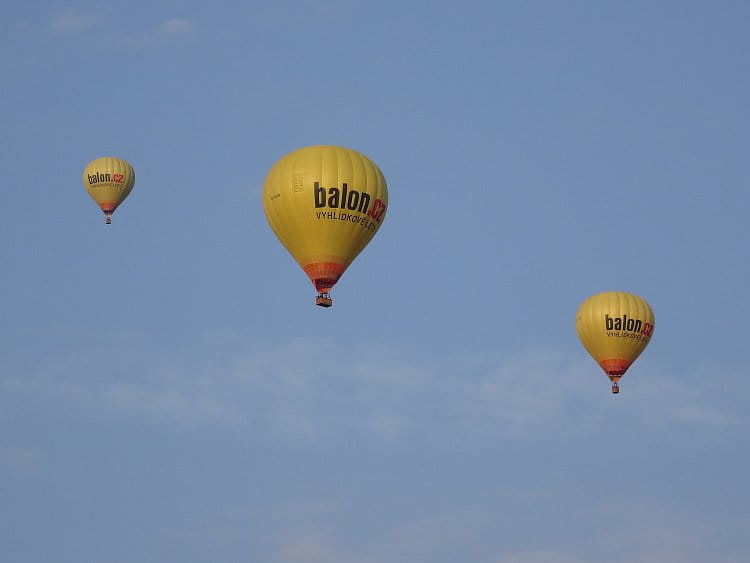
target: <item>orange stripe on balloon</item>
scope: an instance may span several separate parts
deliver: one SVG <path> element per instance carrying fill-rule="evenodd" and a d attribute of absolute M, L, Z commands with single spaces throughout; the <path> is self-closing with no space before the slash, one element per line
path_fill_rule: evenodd
<path fill-rule="evenodd" d="M 112 212 L 118 207 L 119 203 L 117 202 L 102 202 L 97 204 L 101 207 L 101 209 L 105 212 Z"/>
<path fill-rule="evenodd" d="M 624 359 L 607 359 L 599 361 L 599 364 L 608 376 L 621 376 L 625 373 L 632 363 L 632 361 Z"/>
<path fill-rule="evenodd" d="M 303 269 L 310 279 L 318 292 L 327 293 L 336 283 L 343 274 L 346 268 L 341 264 L 333 262 L 314 262 L 304 266 Z"/>

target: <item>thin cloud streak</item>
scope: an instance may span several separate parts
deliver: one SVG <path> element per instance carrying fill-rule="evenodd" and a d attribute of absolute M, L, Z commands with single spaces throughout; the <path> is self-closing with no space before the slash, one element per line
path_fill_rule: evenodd
<path fill-rule="evenodd" d="M 297 563 L 301 562 L 310 563 L 349 563 L 362 560 L 338 553 L 330 545 L 327 539 L 318 535 L 314 535 L 310 534 L 288 540 L 280 549 L 277 557 L 274 558 L 275 563 Z"/>
<path fill-rule="evenodd" d="M 0 445 L 0 468 L 4 468 L 12 470 L 19 473 L 27 473 L 38 469 L 41 463 L 42 457 L 41 452 L 35 449 L 13 446 L 6 446 Z"/>
<path fill-rule="evenodd" d="M 56 18 L 50 24 L 53 31 L 60 33 L 75 33 L 84 31 L 93 27 L 102 22 L 101 18 L 92 14 L 84 13 L 67 13 Z"/>
<path fill-rule="evenodd" d="M 180 18 L 170 18 L 158 27 L 158 34 L 162 36 L 174 36 L 191 33 L 193 29 L 193 22 Z"/>
<path fill-rule="evenodd" d="M 723 395 L 711 398 L 712 380 L 694 377 L 692 386 L 680 385 L 675 377 L 645 364 L 638 369 L 639 385 L 624 386 L 622 397 L 611 397 L 604 377 L 584 359 L 552 350 L 526 351 L 507 358 L 488 354 L 484 359 L 454 357 L 414 360 L 408 351 L 385 353 L 365 347 L 347 352 L 336 351 L 337 362 L 331 363 L 333 343 L 300 337 L 285 343 L 238 352 L 231 342 L 205 341 L 190 352 L 167 354 L 136 341 L 126 355 L 103 349 L 99 352 L 108 358 L 119 358 L 102 378 L 97 358 L 48 358 L 25 374 L 3 379 L 0 386 L 6 395 L 25 396 L 27 400 L 49 400 L 95 410 L 106 408 L 122 417 L 147 416 L 157 423 L 184 427 L 227 428 L 259 427 L 292 440 L 308 440 L 353 431 L 388 440 L 415 433 L 426 438 L 501 435 L 516 439 L 544 434 L 549 425 L 565 419 L 565 432 L 572 436 L 593 432 L 616 400 L 621 407 L 627 400 L 629 424 L 652 426 L 656 423 L 694 427 L 707 437 L 748 423 L 736 406 L 743 401 L 743 389 L 737 376 L 737 393 L 729 400 Z"/>
<path fill-rule="evenodd" d="M 728 516 L 714 514 L 707 520 L 704 514 L 662 501 L 638 498 L 586 505 L 587 515 L 577 515 L 589 525 L 570 536 L 564 524 L 561 529 L 544 529 L 542 525 L 531 543 L 525 534 L 518 535 L 517 518 L 525 518 L 530 509 L 528 503 L 506 498 L 502 502 L 491 496 L 468 504 L 447 503 L 438 496 L 431 505 L 398 512 L 374 525 L 365 538 L 348 537 L 345 524 L 352 516 L 353 506 L 289 506 L 273 514 L 277 523 L 274 556 L 268 558 L 275 563 L 291 563 L 295 561 L 347 561 L 351 562 L 420 561 L 446 562 L 459 560 L 488 561 L 499 563 L 580 563 L 592 561 L 607 561 L 613 563 L 697 563 L 708 560 L 723 561 L 739 561 L 723 543 L 727 536 L 742 537 L 747 522 L 734 521 Z M 578 507 L 568 504 L 563 510 L 575 515 Z M 554 498 L 539 506 L 571 501 Z"/>

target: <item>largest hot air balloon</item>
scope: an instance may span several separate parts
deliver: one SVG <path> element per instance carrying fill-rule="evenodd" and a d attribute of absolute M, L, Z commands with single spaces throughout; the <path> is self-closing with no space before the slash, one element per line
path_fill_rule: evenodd
<path fill-rule="evenodd" d="M 387 184 L 382 172 L 368 157 L 352 149 L 328 145 L 316 145 L 298 149 L 284 156 L 273 165 L 266 178 L 263 189 L 263 204 L 266 217 L 272 230 L 307 275 L 318 292 L 316 304 L 325 307 L 331 307 L 330 290 L 378 231 L 385 217 L 388 206 Z"/>
<path fill-rule="evenodd" d="M 91 161 L 85 168 L 82 177 L 84 186 L 91 197 L 104 213 L 106 218 L 106 224 L 111 224 L 111 217 L 115 210 L 125 199 L 130 194 L 135 182 L 135 176 L 133 168 L 128 162 L 122 159 L 113 157 L 102 157 Z"/>
<path fill-rule="evenodd" d="M 576 317 L 576 327 L 580 340 L 585 348 L 611 380 L 613 393 L 619 393 L 619 381 L 631 365 L 647 346 L 653 334 L 655 321 L 654 314 L 649 304 L 642 298 L 631 293 L 619 291 L 610 291 L 594 295 L 585 300 L 578 310 Z"/>

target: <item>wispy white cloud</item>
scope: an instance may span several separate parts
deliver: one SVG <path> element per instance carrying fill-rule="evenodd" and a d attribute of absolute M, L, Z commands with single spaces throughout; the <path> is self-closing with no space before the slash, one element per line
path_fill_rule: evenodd
<path fill-rule="evenodd" d="M 170 37 L 192 33 L 193 29 L 193 24 L 191 21 L 181 18 L 170 18 L 164 22 L 158 27 L 157 32 L 160 36 Z"/>
<path fill-rule="evenodd" d="M 180 349 L 167 350 L 136 336 L 59 335 L 56 350 L 10 365 L 7 355 L 0 357 L 0 396 L 4 402 L 23 403 L 25 409 L 61 410 L 87 417 L 121 417 L 189 431 L 232 432 L 269 438 L 276 444 L 315 445 L 359 438 L 371 444 L 383 440 L 421 445 L 438 444 L 440 452 L 457 444 L 456 458 L 467 444 L 476 452 L 493 442 L 513 451 L 513 443 L 536 444 L 554 428 L 555 439 L 571 438 L 571 445 L 601 434 L 613 419 L 630 433 L 644 435 L 660 432 L 671 441 L 704 439 L 715 448 L 716 436 L 743 436 L 748 423 L 743 407 L 748 399 L 739 369 L 714 368 L 732 393 L 716 390 L 715 378 L 701 377 L 703 368 L 680 376 L 646 361 L 624 379 L 621 396 L 611 396 L 606 378 L 585 356 L 542 347 L 505 356 L 492 352 L 470 355 L 444 354 L 428 358 L 406 348 L 367 345 L 342 347 L 329 340 L 305 337 L 248 345 L 241 335 L 211 335 Z M 708 560 L 719 536 L 741 537 L 749 522 L 737 522 L 708 506 L 709 520 L 683 506 L 673 507 L 651 500 L 625 499 L 615 493 L 604 501 L 582 499 L 585 534 L 569 539 L 564 529 L 541 535 L 532 545 L 515 538 L 514 509 L 522 520 L 570 501 L 570 495 L 543 482 L 510 480 L 478 494 L 468 486 L 465 499 L 458 484 L 449 499 L 443 493 L 406 509 L 391 497 L 393 519 L 382 506 L 370 539 L 347 536 L 347 522 L 363 515 L 356 498 L 311 492 L 307 498 L 241 515 L 246 527 L 267 519 L 267 512 L 276 510 L 266 560 L 276 563 L 311 561 L 374 563 L 397 560 L 450 561 L 448 554 L 475 548 L 468 560 L 520 563 L 606 561 L 614 563 L 695 563 Z M 20 470 L 40 464 L 40 452 L 8 447 L 0 450 L 0 465 Z M 246 533 L 234 514 L 206 534 Z M 480 540 L 502 533 L 498 540 Z"/>
<path fill-rule="evenodd" d="M 289 539 L 280 547 L 278 555 L 274 559 L 274 563 L 351 563 L 362 560 L 338 553 L 330 544 L 330 540 L 320 535 L 308 534 Z"/>
<path fill-rule="evenodd" d="M 700 563 L 704 561 L 741 561 L 743 557 L 731 557 L 730 537 L 742 538 L 748 522 L 714 514 L 709 518 L 703 513 L 654 499 L 632 498 L 599 504 L 582 499 L 576 506 L 551 508 L 561 500 L 555 497 L 541 505 L 561 514 L 575 515 L 577 510 L 586 510 L 587 516 L 578 515 L 587 525 L 572 537 L 560 530 L 539 528 L 530 542 L 526 532 L 515 538 L 515 516 L 507 512 L 521 507 L 521 519 L 528 505 L 510 500 L 497 504 L 490 495 L 486 502 L 463 506 L 451 503 L 426 515 L 401 521 L 380 544 L 393 546 L 393 553 L 379 552 L 375 561 L 405 560 L 434 561 L 442 553 L 460 550 L 465 556 L 463 560 L 503 563 L 586 563 L 594 561 L 606 561 L 612 563 Z M 413 557 L 394 557 L 394 552 L 408 545 Z M 480 538 L 494 537 L 495 541 L 484 541 L 475 553 L 470 552 Z M 440 561 L 460 560 L 456 558 L 439 558 Z"/>
<path fill-rule="evenodd" d="M 346 502 L 301 503 L 272 508 L 270 512 L 232 515 L 250 521 L 269 520 L 269 513 L 275 523 L 272 555 L 265 559 L 273 563 L 319 562 L 378 563 L 389 561 L 491 561 L 495 563 L 585 563 L 596 561 L 615 563 L 700 563 L 704 561 L 744 561 L 746 557 L 734 552 L 730 538 L 744 538 L 747 519 L 737 521 L 728 515 L 712 514 L 654 499 L 620 496 L 610 501 L 580 499 L 572 506 L 554 493 L 542 503 L 535 493 L 532 503 L 507 496 L 497 497 L 489 493 L 483 498 L 465 502 L 456 499 L 448 500 L 437 491 L 428 505 L 395 506 L 378 521 L 361 511 L 362 507 Z M 552 517 L 541 515 L 540 510 L 582 521 L 576 528 L 562 521 L 559 528 L 544 528 Z M 354 515 L 372 524 L 363 535 L 360 525 L 349 526 Z M 529 529 L 526 520 L 531 513 L 539 524 L 538 530 Z"/>
<path fill-rule="evenodd" d="M 28 448 L 13 446 L 6 446 L 0 445 L 0 468 L 6 468 L 17 472 L 24 473 L 36 470 L 40 465 L 42 457 L 41 452 L 37 450 Z"/>
<path fill-rule="evenodd" d="M 561 551 L 555 550 L 538 550 L 525 551 L 504 556 L 496 563 L 586 563 L 590 563 L 590 559 L 581 558 L 569 555 Z"/>
<path fill-rule="evenodd" d="M 593 399 L 596 393 L 606 391 L 595 386 L 596 379 L 589 381 L 579 375 L 585 372 L 582 362 L 563 357 L 558 351 L 543 350 L 520 352 L 514 356 L 497 361 L 480 373 L 476 385 L 472 391 L 474 395 L 472 403 L 479 418 L 493 421 L 515 432 L 524 432 L 541 427 L 571 410 L 571 404 L 577 400 Z M 575 424 L 579 415 L 575 413 L 569 422 Z"/>
<path fill-rule="evenodd" d="M 59 16 L 52 20 L 51 27 L 55 32 L 62 33 L 74 33 L 84 31 L 95 26 L 101 22 L 101 18 L 95 15 L 88 13 L 74 13 L 70 12 Z"/>
<path fill-rule="evenodd" d="M 111 377 L 101 377 L 97 358 L 49 358 L 22 377 L 6 377 L 0 384 L 6 394 L 23 393 L 74 404 L 79 408 L 105 408 L 119 416 L 145 416 L 164 424 L 237 428 L 250 426 L 302 441 L 347 432 L 357 432 L 388 440 L 417 433 L 430 440 L 472 436 L 478 440 L 498 434 L 510 438 L 542 436 L 553 423 L 559 436 L 599 432 L 614 406 L 629 406 L 622 413 L 629 428 L 648 427 L 696 428 L 696 432 L 679 434 L 693 437 L 723 432 L 728 428 L 746 426 L 747 420 L 737 406 L 747 394 L 737 380 L 735 395 L 714 394 L 711 380 L 694 377 L 692 386 L 678 385 L 678 379 L 644 364 L 633 377 L 649 380 L 630 385 L 624 380 L 621 396 L 612 397 L 605 377 L 586 358 L 549 349 L 530 350 L 505 357 L 489 354 L 480 359 L 454 355 L 427 359 L 407 351 L 365 346 L 344 351 L 328 341 L 304 338 L 244 350 L 231 339 L 211 339 L 198 343 L 193 350 L 169 355 L 135 339 L 131 348 L 100 351 L 108 358 L 117 358 L 110 368 Z"/>
<path fill-rule="evenodd" d="M 116 31 L 110 29 L 101 33 L 102 37 L 106 34 L 108 41 L 119 41 L 129 47 L 153 47 L 193 34 L 195 27 L 194 22 L 183 18 L 176 17 L 167 19 L 159 23 L 155 22 L 144 28 L 122 28 L 118 27 Z M 68 35 L 93 30 L 92 33 L 97 33 L 96 28 L 105 23 L 104 19 L 91 13 L 78 13 L 70 12 L 59 16 L 50 22 L 50 30 L 59 35 Z"/>
<path fill-rule="evenodd" d="M 18 33 L 29 35 L 41 32 L 51 33 L 58 36 L 69 36 L 85 32 L 99 35 L 95 37 L 106 37 L 109 41 L 118 40 L 128 46 L 143 47 L 158 45 L 164 42 L 191 35 L 195 29 L 194 21 L 179 17 L 168 18 L 160 23 L 154 22 L 146 27 L 140 29 L 122 28 L 111 29 L 106 26 L 107 22 L 103 17 L 92 12 L 76 11 L 67 11 L 52 18 L 43 26 L 24 21 L 16 23 L 15 27 Z"/>
<path fill-rule="evenodd" d="M 748 522 L 742 522 L 728 516 L 721 516 L 714 513 L 708 519 L 705 514 L 651 498 L 630 497 L 618 500 L 601 507 L 602 514 L 601 523 L 588 549 L 599 554 L 610 553 L 608 560 L 614 563 L 700 563 L 704 561 L 730 561 L 726 557 L 726 539 L 733 536 L 743 536 Z M 618 516 L 614 526 L 606 522 L 612 519 L 603 517 L 604 513 Z"/>

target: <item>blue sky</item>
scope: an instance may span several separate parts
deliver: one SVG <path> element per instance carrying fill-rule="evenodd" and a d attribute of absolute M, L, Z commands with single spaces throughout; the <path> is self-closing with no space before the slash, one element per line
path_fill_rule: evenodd
<path fill-rule="evenodd" d="M 746 364 L 748 300 L 748 66 L 750 9 L 745 2 L 346 2 L 157 2 L 9 2 L 0 24 L 0 171 L 0 263 L 0 560 L 24 563 L 48 561 L 342 563 L 740 562 L 750 560 Z M 260 196 L 265 173 L 282 154 L 309 144 L 340 144 L 372 157 L 388 179 L 391 205 L 382 229 L 333 290 L 334 308 L 314 307 L 314 289 L 265 223 Z M 654 308 L 657 326 L 651 344 L 623 379 L 619 397 L 577 340 L 573 315 L 581 302 L 592 293 L 616 289 L 641 294 Z M 136 168 L 136 187 L 107 226 L 79 179 L 86 162 L 105 154 L 125 158 Z"/>

